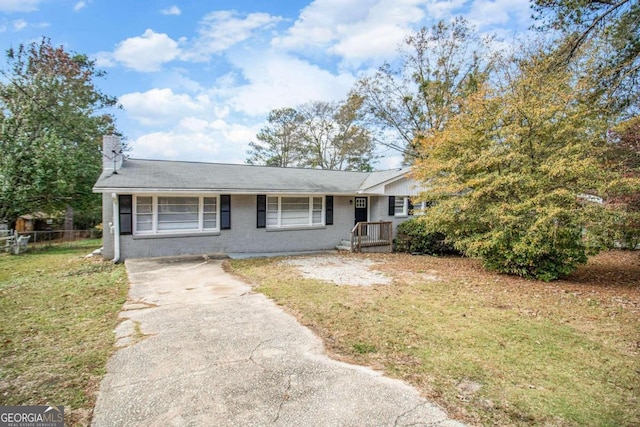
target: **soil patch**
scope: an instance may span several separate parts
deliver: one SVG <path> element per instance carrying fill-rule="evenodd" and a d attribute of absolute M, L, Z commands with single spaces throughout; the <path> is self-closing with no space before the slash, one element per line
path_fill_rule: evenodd
<path fill-rule="evenodd" d="M 356 258 L 349 258 L 342 256 L 315 256 L 311 257 L 298 257 L 284 260 L 283 264 L 297 267 L 305 278 L 315 279 L 334 283 L 340 285 L 366 286 L 377 285 L 387 285 L 392 283 L 393 279 L 389 276 L 380 271 L 375 269 L 376 266 L 381 266 L 381 264 L 370 259 Z"/>

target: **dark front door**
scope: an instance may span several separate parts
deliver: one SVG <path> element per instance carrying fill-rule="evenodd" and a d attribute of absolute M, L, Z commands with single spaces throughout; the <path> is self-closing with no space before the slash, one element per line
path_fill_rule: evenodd
<path fill-rule="evenodd" d="M 362 222 L 367 222 L 368 218 L 368 199 L 365 197 L 355 197 L 355 223 Z M 363 229 L 362 235 L 366 235 L 366 229 Z"/>

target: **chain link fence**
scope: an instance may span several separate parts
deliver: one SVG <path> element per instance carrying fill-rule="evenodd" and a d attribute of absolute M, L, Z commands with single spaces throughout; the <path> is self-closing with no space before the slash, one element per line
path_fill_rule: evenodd
<path fill-rule="evenodd" d="M 88 230 L 57 230 L 18 232 L 11 230 L 4 230 L 0 231 L 0 251 L 17 253 L 14 248 L 19 241 L 26 242 L 23 249 L 19 249 L 19 252 L 43 250 L 55 247 L 75 248 L 86 247 L 88 239 L 99 239 L 103 236 L 101 230 L 95 229 Z"/>

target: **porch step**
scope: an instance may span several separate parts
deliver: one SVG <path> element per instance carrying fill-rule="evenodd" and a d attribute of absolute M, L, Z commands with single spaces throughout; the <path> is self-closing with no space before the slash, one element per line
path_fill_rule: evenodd
<path fill-rule="evenodd" d="M 347 251 L 351 251 L 351 241 L 349 240 L 342 239 L 341 241 L 336 247 L 337 250 Z"/>

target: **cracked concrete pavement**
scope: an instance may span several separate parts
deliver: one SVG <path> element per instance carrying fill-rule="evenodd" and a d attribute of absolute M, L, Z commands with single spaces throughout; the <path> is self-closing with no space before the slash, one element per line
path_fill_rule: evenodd
<path fill-rule="evenodd" d="M 221 261 L 201 258 L 129 260 L 126 264 L 131 285 L 127 302 L 121 314 L 122 321 L 116 330 L 117 350 L 108 362 L 106 375 L 101 383 L 92 423 L 94 427 L 111 426 L 417 426 L 464 427 L 462 423 L 449 419 L 441 409 L 420 396 L 417 390 L 403 382 L 388 378 L 371 369 L 339 362 L 328 357 L 319 338 L 264 296 L 251 291 L 251 287 L 224 272 Z"/>

